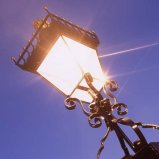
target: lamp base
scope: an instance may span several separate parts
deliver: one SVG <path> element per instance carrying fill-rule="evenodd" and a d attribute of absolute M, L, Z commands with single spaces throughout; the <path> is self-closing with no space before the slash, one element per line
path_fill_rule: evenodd
<path fill-rule="evenodd" d="M 121 158 L 124 159 L 159 159 L 159 142 L 154 142 L 150 143 L 141 150 L 134 155 L 134 156 L 127 158 L 123 157 L 125 158 Z"/>

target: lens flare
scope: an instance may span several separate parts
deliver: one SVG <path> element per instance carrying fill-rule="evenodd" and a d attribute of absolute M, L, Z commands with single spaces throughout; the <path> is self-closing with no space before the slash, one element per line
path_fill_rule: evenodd
<path fill-rule="evenodd" d="M 132 53 L 134 51 L 147 48 L 152 47 L 158 45 L 159 45 L 159 43 L 152 43 L 154 44 L 143 45 L 145 46 L 140 46 L 138 47 L 125 50 L 112 53 L 99 56 L 97 57 L 102 58 L 103 58 L 111 56 L 116 55 L 127 53 Z"/>

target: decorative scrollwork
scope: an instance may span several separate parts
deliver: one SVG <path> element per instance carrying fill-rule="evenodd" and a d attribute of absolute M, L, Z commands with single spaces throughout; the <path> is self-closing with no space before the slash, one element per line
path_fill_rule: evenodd
<path fill-rule="evenodd" d="M 117 99 L 116 98 L 111 92 L 113 92 L 117 90 L 118 88 L 118 86 L 116 82 L 114 81 L 108 80 L 110 81 L 106 81 L 105 85 L 103 87 L 103 92 L 112 99 L 113 99 L 112 105 L 117 103 Z"/>
<path fill-rule="evenodd" d="M 89 123 L 89 125 L 93 128 L 97 128 L 101 126 L 102 124 L 102 120 L 100 115 L 95 113 L 93 114 L 91 114 L 88 119 Z"/>
<path fill-rule="evenodd" d="M 66 108 L 66 109 L 71 110 L 75 109 L 76 108 L 76 104 L 75 100 L 77 100 L 73 98 L 69 98 L 69 97 L 65 99 L 64 104 Z"/>
<path fill-rule="evenodd" d="M 108 89 L 109 87 L 109 90 L 113 92 L 118 90 L 118 86 L 116 82 L 111 80 L 107 80 L 109 81 L 106 81 L 105 85 Z"/>
<path fill-rule="evenodd" d="M 108 136 L 110 131 L 115 131 L 116 134 L 119 140 L 121 146 L 124 152 L 126 157 L 130 155 L 127 145 L 132 149 L 135 153 L 139 151 L 143 146 L 147 145 L 147 142 L 144 136 L 140 130 L 139 127 L 140 126 L 143 128 L 148 128 L 159 129 L 159 126 L 151 124 L 144 124 L 140 122 L 134 123 L 131 119 L 127 118 L 117 118 L 113 115 L 113 111 L 116 110 L 117 114 L 121 116 L 127 114 L 128 110 L 127 106 L 123 103 L 118 103 L 116 97 L 111 93 L 118 89 L 118 86 L 116 82 L 112 81 L 107 81 L 104 86 L 103 88 L 103 92 L 109 97 L 107 98 L 103 98 L 103 97 L 93 85 L 89 74 L 85 74 L 87 80 L 86 81 L 88 85 L 92 92 L 91 93 L 96 95 L 92 103 L 90 103 L 88 107 L 89 111 L 86 110 L 82 102 L 79 100 L 75 98 L 68 97 L 65 101 L 65 106 L 68 110 L 72 110 L 76 108 L 77 101 L 79 103 L 83 110 L 84 114 L 88 116 L 88 120 L 89 124 L 92 128 L 99 128 L 102 124 L 103 120 L 108 128 L 104 136 L 101 140 L 100 143 L 100 147 L 97 153 L 97 159 L 99 159 L 101 153 L 104 148 L 104 143 Z M 133 142 L 132 142 L 125 133 L 120 127 L 119 125 L 123 125 L 131 127 L 133 131 L 134 131 L 138 138 L 139 139 Z"/>
<path fill-rule="evenodd" d="M 96 103 L 91 103 L 89 106 L 90 112 L 92 113 L 96 113 L 97 112 L 99 108 L 97 107 Z"/>
<path fill-rule="evenodd" d="M 128 113 L 128 110 L 127 105 L 126 105 L 123 103 L 117 103 L 111 107 L 113 108 L 111 109 L 115 109 L 116 107 L 118 115 L 124 115 Z"/>
<path fill-rule="evenodd" d="M 64 104 L 66 108 L 66 109 L 71 110 L 75 109 L 77 104 L 75 103 L 78 102 L 82 108 L 82 112 L 83 111 L 85 115 L 90 116 L 90 112 L 89 112 L 85 109 L 83 104 L 80 100 L 76 98 L 71 98 L 69 97 L 65 99 Z"/>
<path fill-rule="evenodd" d="M 81 101 L 79 101 L 80 105 L 82 108 L 83 113 L 87 116 L 90 116 L 91 113 L 87 111 L 84 107 L 84 106 Z"/>

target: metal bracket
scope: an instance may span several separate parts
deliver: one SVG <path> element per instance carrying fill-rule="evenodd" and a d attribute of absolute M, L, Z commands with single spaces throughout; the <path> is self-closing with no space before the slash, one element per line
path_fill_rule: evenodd
<path fill-rule="evenodd" d="M 88 121 L 90 126 L 94 128 L 97 128 L 101 126 L 103 121 L 107 125 L 107 130 L 104 136 L 101 140 L 100 143 L 100 147 L 97 153 L 97 157 L 95 158 L 99 159 L 101 153 L 104 148 L 104 143 L 108 136 L 111 131 L 115 132 L 122 148 L 125 154 L 124 158 L 122 159 L 130 159 L 132 155 L 131 155 L 129 151 L 128 146 L 136 153 L 140 152 L 144 147 L 148 145 L 148 144 L 143 134 L 139 128 L 140 125 L 143 128 L 148 128 L 159 129 L 159 126 L 151 124 L 144 124 L 140 122 L 134 122 L 129 118 L 116 118 L 113 114 L 113 113 L 115 109 L 117 110 L 117 114 L 120 116 L 127 114 L 128 110 L 127 106 L 123 103 L 118 103 L 116 98 L 111 92 L 117 91 L 118 87 L 115 81 L 106 81 L 106 83 L 103 89 L 104 94 L 105 92 L 106 98 L 103 98 L 103 97 L 95 88 L 92 83 L 93 79 L 90 74 L 86 73 L 84 77 L 88 85 L 90 90 L 95 94 L 94 98 L 94 102 L 90 103 L 88 106 L 89 111 L 86 111 L 82 102 L 77 99 L 70 98 L 68 97 L 65 101 L 65 105 L 67 109 L 71 110 L 75 108 L 76 106 L 76 102 L 79 102 L 82 107 L 83 112 L 88 116 Z M 132 142 L 119 125 L 123 125 L 131 127 L 133 131 L 134 131 L 138 138 L 139 139 L 133 142 Z"/>

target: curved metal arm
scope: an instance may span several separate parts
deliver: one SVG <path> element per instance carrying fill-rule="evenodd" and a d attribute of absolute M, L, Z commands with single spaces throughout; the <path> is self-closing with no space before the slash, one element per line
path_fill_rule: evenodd
<path fill-rule="evenodd" d="M 103 137 L 100 142 L 101 144 L 101 145 L 97 153 L 97 155 L 96 159 L 99 159 L 102 151 L 104 148 L 104 143 L 108 136 L 111 130 L 110 127 L 108 127 L 106 132 L 104 136 Z"/>
<path fill-rule="evenodd" d="M 112 106 L 113 111 L 116 107 L 117 109 L 118 116 L 119 115 L 126 115 L 128 113 L 128 109 L 127 105 L 126 105 L 123 103 L 116 103 L 116 104 Z"/>
<path fill-rule="evenodd" d="M 120 118 L 116 120 L 116 123 L 122 124 L 123 125 L 130 126 L 136 134 L 138 136 L 139 140 L 135 141 L 136 142 L 130 143 L 126 138 L 126 141 L 130 147 L 131 147 L 134 152 L 136 152 L 140 150 L 143 146 L 147 145 L 147 143 L 146 139 L 143 134 L 135 123 L 136 122 L 134 122 L 129 118 Z"/>
<path fill-rule="evenodd" d="M 147 124 L 140 122 L 138 122 L 134 123 L 138 126 L 141 126 L 143 128 L 151 128 L 159 130 L 159 125 L 151 124 Z"/>

